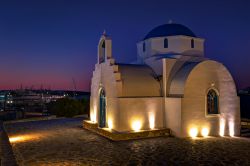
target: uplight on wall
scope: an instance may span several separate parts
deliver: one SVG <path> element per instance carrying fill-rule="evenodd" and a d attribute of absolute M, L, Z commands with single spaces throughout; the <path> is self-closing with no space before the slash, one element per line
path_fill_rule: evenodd
<path fill-rule="evenodd" d="M 141 122 L 137 120 L 138 121 L 133 121 L 132 124 L 132 129 L 135 131 L 139 131 L 141 128 Z"/>
<path fill-rule="evenodd" d="M 113 123 L 111 119 L 109 119 L 108 122 L 108 128 L 111 129 L 113 128 Z"/>
<path fill-rule="evenodd" d="M 149 113 L 149 125 L 150 129 L 154 129 L 155 127 L 155 117 L 154 113 Z"/>
<path fill-rule="evenodd" d="M 202 128 L 201 133 L 203 137 L 207 137 L 209 133 L 209 132 L 208 128 Z"/>
<path fill-rule="evenodd" d="M 90 115 L 90 120 L 95 123 L 96 121 L 96 111 L 94 109 L 93 111 Z"/>
<path fill-rule="evenodd" d="M 189 132 L 189 134 L 192 138 L 197 137 L 198 133 L 198 129 L 196 128 L 191 128 Z"/>
<path fill-rule="evenodd" d="M 235 135 L 234 130 L 234 124 L 231 120 L 229 123 L 229 135 L 232 137 L 234 137 L 234 133 Z"/>
<path fill-rule="evenodd" d="M 225 131 L 225 120 L 224 119 L 220 119 L 220 131 L 219 132 L 220 136 L 222 136 L 223 138 Z"/>

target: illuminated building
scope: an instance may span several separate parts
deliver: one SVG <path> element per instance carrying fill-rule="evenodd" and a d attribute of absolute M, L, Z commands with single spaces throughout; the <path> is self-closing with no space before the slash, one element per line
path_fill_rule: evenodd
<path fill-rule="evenodd" d="M 203 136 L 238 135 L 240 122 L 239 99 L 237 96 L 235 84 L 233 79 L 226 67 L 222 64 L 213 60 L 210 60 L 204 56 L 204 39 L 197 37 L 191 30 L 184 26 L 179 24 L 170 23 L 156 27 L 147 34 L 144 39 L 137 43 L 137 60 L 129 64 L 117 63 L 112 55 L 112 40 L 105 32 L 101 37 L 98 46 L 98 57 L 93 74 L 91 88 L 91 94 L 90 113 L 92 121 L 98 123 L 100 128 L 112 126 L 111 129 L 119 132 L 150 130 L 161 128 L 169 128 L 173 135 L 180 137 L 195 136 Z M 120 42 L 124 42 L 121 38 Z"/>

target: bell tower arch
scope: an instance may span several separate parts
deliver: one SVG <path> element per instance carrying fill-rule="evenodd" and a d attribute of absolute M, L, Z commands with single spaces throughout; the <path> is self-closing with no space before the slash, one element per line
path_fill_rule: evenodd
<path fill-rule="evenodd" d="M 98 46 L 98 62 L 99 64 L 104 62 L 108 59 L 112 58 L 112 41 L 110 37 L 106 35 L 106 32 L 104 31 L 99 41 Z"/>

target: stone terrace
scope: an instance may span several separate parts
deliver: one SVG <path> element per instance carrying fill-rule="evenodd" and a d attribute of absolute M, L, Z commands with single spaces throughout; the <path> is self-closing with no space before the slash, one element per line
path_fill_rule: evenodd
<path fill-rule="evenodd" d="M 151 138 L 149 139 L 114 142 L 107 139 L 82 128 L 82 118 L 74 118 L 72 119 L 58 119 L 41 121 L 4 124 L 11 141 L 14 153 L 19 164 L 27 166 L 32 165 L 107 165 L 164 165 L 168 164 L 173 165 L 239 165 L 250 165 L 250 138 L 201 138 L 193 139 L 189 138 L 183 139 L 167 137 Z"/>

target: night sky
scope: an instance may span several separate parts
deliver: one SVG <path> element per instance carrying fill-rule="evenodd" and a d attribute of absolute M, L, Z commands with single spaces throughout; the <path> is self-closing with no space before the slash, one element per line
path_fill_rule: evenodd
<path fill-rule="evenodd" d="M 136 59 L 136 43 L 142 39 L 151 29 L 159 25 L 167 23 L 170 19 L 175 23 L 179 23 L 188 27 L 199 37 L 205 38 L 205 56 L 222 62 L 231 72 L 239 88 L 250 86 L 250 0 L 216 0 L 200 1 L 185 0 L 181 1 L 155 0 L 83 0 L 80 1 L 72 0 L 65 1 L 61 0 L 34 0 L 30 1 L 20 0 L 0 0 L 0 89 L 18 89 L 22 83 L 24 88 L 29 87 L 37 88 L 66 89 L 70 90 L 74 89 L 72 78 L 74 78 L 78 90 L 89 91 L 90 81 L 95 64 L 97 60 L 97 45 L 100 37 L 104 29 L 112 37 L 113 43 L 113 57 L 119 62 L 130 62 Z"/>

